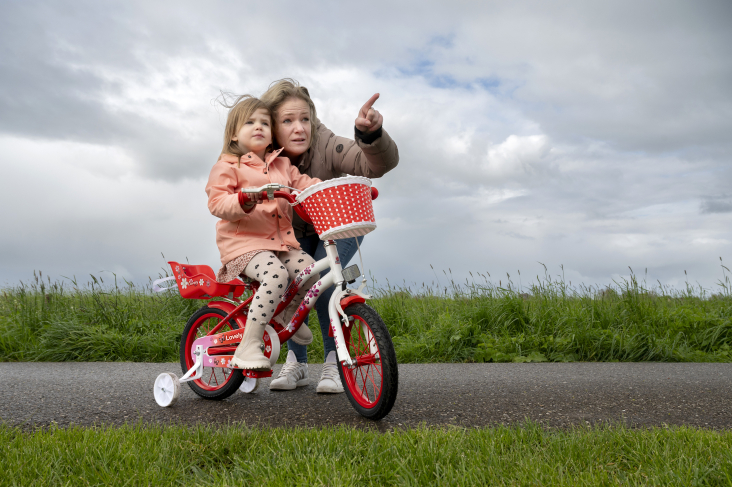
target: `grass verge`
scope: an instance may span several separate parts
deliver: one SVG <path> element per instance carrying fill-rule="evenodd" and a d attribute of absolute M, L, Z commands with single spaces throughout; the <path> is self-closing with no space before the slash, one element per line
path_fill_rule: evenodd
<path fill-rule="evenodd" d="M 634 277 L 603 289 L 575 287 L 549 277 L 518 289 L 512 281 L 496 284 L 480 272 L 474 282 L 427 287 L 388 286 L 378 288 L 369 304 L 379 312 L 391 333 L 400 363 L 450 362 L 693 361 L 729 362 L 732 358 L 732 288 L 725 273 L 720 293 L 709 296 L 702 290 L 673 291 L 660 285 L 652 289 Z M 45 281 L 39 273 L 31 283 L 0 290 L 0 361 L 140 361 L 153 362 L 178 361 L 178 342 L 187 319 L 205 302 L 182 299 L 176 292 L 152 293 L 149 287 L 105 282 L 95 277 L 82 287 L 74 280 L 65 283 Z M 311 362 L 323 361 L 323 345 L 315 313 L 310 314 L 314 343 L 308 347 Z"/>
<path fill-rule="evenodd" d="M 319 429 L 263 429 L 232 426 L 225 427 L 141 426 L 47 429 L 30 432 L 0 424 L 0 460 L 4 468 L 2 485 L 284 485 L 452 485 L 728 485 L 732 484 L 732 432 L 717 432 L 683 427 L 664 429 L 632 430 L 622 427 L 577 428 L 568 430 L 545 430 L 533 422 L 518 426 L 481 429 L 428 429 L 398 430 L 383 434 L 342 427 Z"/>

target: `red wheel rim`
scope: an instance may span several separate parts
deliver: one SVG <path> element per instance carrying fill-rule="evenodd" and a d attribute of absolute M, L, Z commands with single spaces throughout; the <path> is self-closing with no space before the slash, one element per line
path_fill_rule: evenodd
<path fill-rule="evenodd" d="M 344 365 L 342 367 L 344 377 L 348 388 L 354 400 L 361 406 L 365 408 L 372 408 L 377 404 L 381 395 L 383 383 L 383 373 L 378 344 L 367 322 L 357 315 L 353 315 L 354 320 L 351 326 L 347 328 L 348 332 L 344 334 L 350 355 L 363 365 L 358 365 L 352 369 Z"/>
<path fill-rule="evenodd" d="M 187 370 L 194 366 L 195 361 L 191 353 L 192 345 L 196 339 L 206 336 L 216 325 L 222 321 L 223 317 L 216 313 L 210 312 L 199 317 L 190 330 L 186 339 L 186 349 L 188 352 L 185 357 Z M 232 376 L 231 369 L 219 367 L 203 367 L 203 376 L 193 382 L 204 390 L 211 391 L 218 390 L 228 383 Z M 230 324 L 225 324 L 217 333 L 222 333 L 232 329 Z"/>

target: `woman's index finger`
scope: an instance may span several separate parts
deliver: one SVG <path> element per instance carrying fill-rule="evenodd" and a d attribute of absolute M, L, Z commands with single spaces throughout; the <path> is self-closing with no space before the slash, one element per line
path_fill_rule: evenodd
<path fill-rule="evenodd" d="M 364 114 L 364 117 L 368 112 L 369 110 L 375 102 L 379 97 L 380 95 L 379 93 L 375 93 L 362 107 L 360 112 Z"/>

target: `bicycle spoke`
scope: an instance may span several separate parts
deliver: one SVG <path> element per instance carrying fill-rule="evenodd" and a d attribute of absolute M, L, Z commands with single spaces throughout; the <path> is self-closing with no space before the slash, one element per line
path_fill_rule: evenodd
<path fill-rule="evenodd" d="M 369 373 L 370 366 L 367 366 L 366 369 L 365 374 L 373 386 L 374 395 L 374 399 L 376 396 L 377 386 L 375 381 L 374 380 L 374 379 Z M 366 382 L 365 387 L 368 386 L 368 382 L 367 384 Z"/>
<path fill-rule="evenodd" d="M 362 391 L 365 391 L 364 395 L 371 403 L 377 397 L 377 387 L 374 381 L 370 376 L 368 372 L 368 365 L 365 370 L 361 369 Z M 371 389 L 369 386 L 369 381 L 373 386 Z M 371 391 L 371 394 L 368 392 Z"/>
<path fill-rule="evenodd" d="M 360 381 L 358 379 L 356 381 L 357 385 L 360 382 L 360 391 L 361 394 L 366 400 L 371 401 L 371 399 L 368 394 L 367 388 L 366 387 L 367 383 L 363 376 L 363 372 L 359 367 L 358 373 L 360 376 Z"/>
<path fill-rule="evenodd" d="M 365 392 L 366 399 L 367 397 L 369 401 L 373 401 L 372 400 L 371 396 L 369 396 L 369 387 L 368 374 L 368 370 L 361 370 L 361 380 L 363 385 L 361 386 L 361 390 Z"/>
<path fill-rule="evenodd" d="M 383 375 L 381 371 L 381 367 L 376 367 L 376 365 L 381 365 L 379 364 L 370 364 L 374 366 L 374 370 L 379 374 L 379 377 L 383 379 Z"/>

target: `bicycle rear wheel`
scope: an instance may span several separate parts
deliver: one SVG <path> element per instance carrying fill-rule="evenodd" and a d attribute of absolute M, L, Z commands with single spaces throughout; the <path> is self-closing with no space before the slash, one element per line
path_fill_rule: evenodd
<path fill-rule="evenodd" d="M 207 399 L 220 400 L 228 397 L 235 393 L 244 380 L 242 370 L 217 367 L 207 367 L 203 366 L 203 376 L 199 379 L 187 383 L 196 394 Z M 203 306 L 189 319 L 182 335 L 180 347 L 180 355 L 181 365 L 184 373 L 194 366 L 195 360 L 191 353 L 191 349 L 195 340 L 206 335 L 228 315 L 220 309 Z M 223 325 L 217 333 L 221 333 L 240 328 L 234 320 L 230 321 Z"/>
<path fill-rule="evenodd" d="M 393 407 L 398 392 L 398 370 L 395 351 L 390 335 L 382 319 L 374 309 L 362 302 L 347 307 L 344 311 L 349 318 L 350 326 L 343 328 L 346 344 L 352 359 L 356 359 L 356 367 L 350 368 L 339 362 L 339 372 L 348 398 L 354 408 L 363 416 L 369 419 L 378 420 L 387 415 Z"/>

